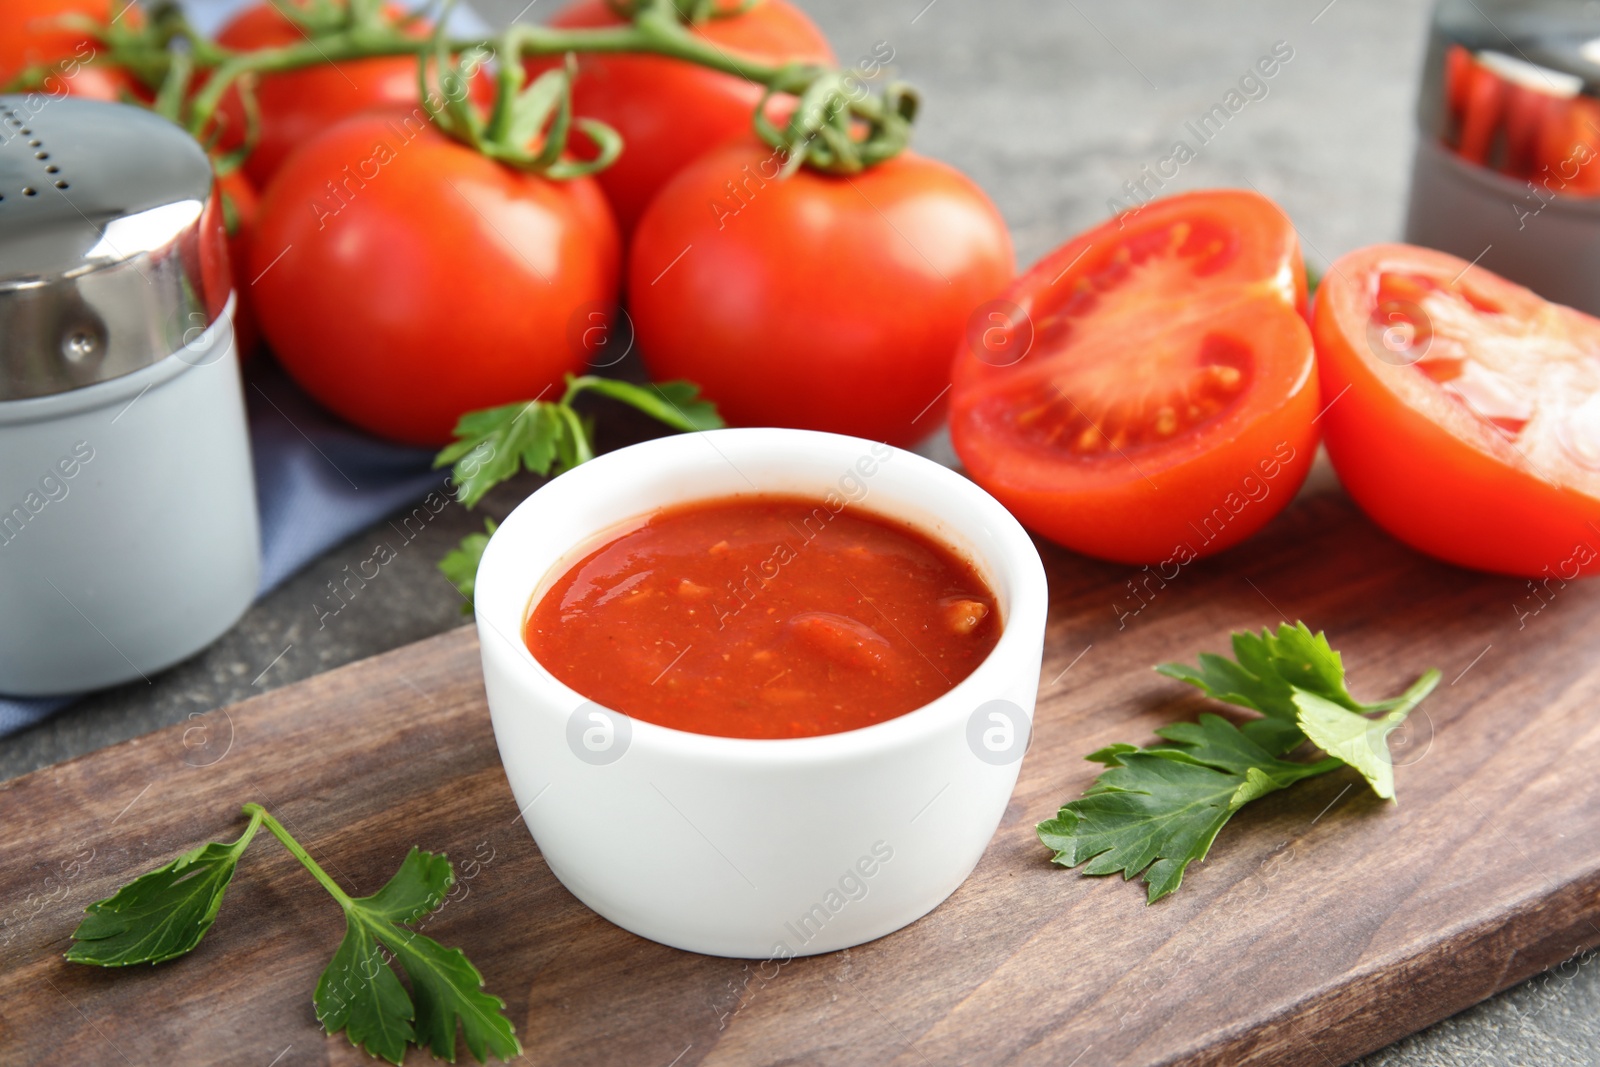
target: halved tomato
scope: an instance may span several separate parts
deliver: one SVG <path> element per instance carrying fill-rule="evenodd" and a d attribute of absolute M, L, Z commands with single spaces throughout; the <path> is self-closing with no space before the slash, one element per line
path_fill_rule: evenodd
<path fill-rule="evenodd" d="M 1330 457 L 1348 493 L 1380 526 L 1421 551 L 1463 566 L 1518 576 L 1570 578 L 1595 569 L 1600 541 L 1600 320 L 1560 305 L 1451 255 L 1404 245 L 1379 245 L 1352 252 L 1332 265 L 1318 293 L 1314 321 L 1322 389 L 1330 404 L 1322 421 Z"/>
<path fill-rule="evenodd" d="M 1307 295 L 1301 254 L 1293 226 L 1276 204 L 1250 191 L 1220 190 L 1176 195 L 1115 218 L 1069 241 L 1016 280 L 1003 298 L 982 309 L 955 364 L 951 409 L 952 441 L 971 475 L 1032 529 L 1074 550 L 1113 561 L 1178 564 L 1228 548 L 1257 530 L 1288 503 L 1308 472 L 1316 448 L 1318 395 L 1311 335 L 1304 318 Z"/>

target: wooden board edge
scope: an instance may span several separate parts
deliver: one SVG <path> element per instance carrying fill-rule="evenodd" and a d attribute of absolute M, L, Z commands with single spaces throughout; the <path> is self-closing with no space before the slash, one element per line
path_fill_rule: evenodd
<path fill-rule="evenodd" d="M 1537 975 L 1578 959 L 1600 946 L 1600 924 L 1590 917 L 1600 908 L 1600 868 L 1542 895 L 1531 895 L 1500 919 L 1459 931 L 1409 958 L 1375 960 L 1354 976 L 1342 976 L 1339 985 L 1310 995 L 1258 1026 L 1224 1035 L 1209 1034 L 1193 1047 L 1152 1065 L 1156 1067 L 1340 1067 L 1425 1029 Z M 1489 984 L 1465 985 L 1458 978 L 1467 973 L 1496 974 Z M 1315 1042 L 1316 1056 L 1306 1054 L 1307 1042 Z"/>
<path fill-rule="evenodd" d="M 292 690 L 298 697 L 322 686 L 337 686 L 340 680 L 352 672 L 366 672 L 387 661 L 408 662 L 424 647 L 439 647 L 444 655 L 458 654 L 457 645 L 477 647 L 476 624 L 467 623 L 444 632 L 292 681 L 262 693 L 211 709 L 205 715 L 224 710 L 228 714 L 252 715 L 270 712 L 267 707 L 280 701 L 283 692 Z M 43 767 L 0 783 L 0 795 L 16 790 L 25 790 L 46 778 L 72 772 L 88 761 L 114 758 L 119 751 L 156 744 L 165 737 L 182 735 L 190 722 L 187 718 Z"/>

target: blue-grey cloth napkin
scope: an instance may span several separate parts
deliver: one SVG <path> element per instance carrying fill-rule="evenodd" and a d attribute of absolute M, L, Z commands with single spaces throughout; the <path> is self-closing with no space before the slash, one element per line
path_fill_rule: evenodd
<path fill-rule="evenodd" d="M 262 533 L 263 567 L 259 595 L 270 591 L 311 560 L 344 539 L 444 483 L 445 472 L 431 470 L 432 452 L 384 443 L 342 423 L 312 403 L 272 364 L 263 358 L 246 376 L 245 388 Z M 36 724 L 78 697 L 18 698 L 0 697 L 0 737 Z"/>

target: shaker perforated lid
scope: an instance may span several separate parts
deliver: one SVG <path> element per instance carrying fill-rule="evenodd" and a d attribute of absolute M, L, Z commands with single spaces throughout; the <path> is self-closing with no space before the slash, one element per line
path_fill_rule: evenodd
<path fill-rule="evenodd" d="M 50 395 L 117 378 L 184 351 L 221 313 L 231 289 L 220 206 L 213 194 L 213 172 L 203 149 L 181 128 L 142 108 L 40 94 L 0 95 L 0 402 Z"/>

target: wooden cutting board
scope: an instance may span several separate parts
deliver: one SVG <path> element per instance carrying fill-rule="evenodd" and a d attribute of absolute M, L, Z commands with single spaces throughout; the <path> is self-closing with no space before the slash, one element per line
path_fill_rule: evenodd
<path fill-rule="evenodd" d="M 471 875 L 426 932 L 469 953 L 508 1008 L 533 1064 L 719 1064 L 1285 1064 L 1335 1067 L 1600 943 L 1595 914 L 1600 879 L 1600 587 L 1485 578 L 1429 562 L 1386 538 L 1331 489 L 1304 495 L 1259 538 L 1133 599 L 1128 570 L 1044 548 L 1053 605 L 1034 743 L 1002 826 L 975 874 L 946 904 L 908 929 L 854 950 L 774 966 L 695 956 L 636 938 L 587 911 L 553 878 L 519 819 L 493 744 L 472 631 L 463 628 L 0 786 L 0 1062 L 27 1063 L 295 1065 L 365 1061 L 342 1037 L 324 1037 L 314 1020 L 310 993 L 342 931 L 339 911 L 265 834 L 247 855 L 214 929 L 189 958 L 113 973 L 61 960 L 82 906 L 187 848 L 237 834 L 241 802 L 265 802 L 349 890 L 372 892 L 413 844 L 446 852 Z M 1157 662 L 1225 648 L 1230 631 L 1288 619 L 1323 627 L 1345 656 L 1355 693 L 1370 700 L 1395 693 L 1430 665 L 1445 672 L 1399 752 L 1398 807 L 1377 801 L 1346 771 L 1277 794 L 1239 815 L 1173 898 L 1147 908 L 1142 886 L 1052 868 L 1031 827 L 1089 784 L 1096 768 L 1080 756 L 1113 741 L 1148 741 L 1155 726 L 1195 715 L 1203 700 L 1149 669 Z M 618 834 L 649 879 L 650 848 Z"/>

